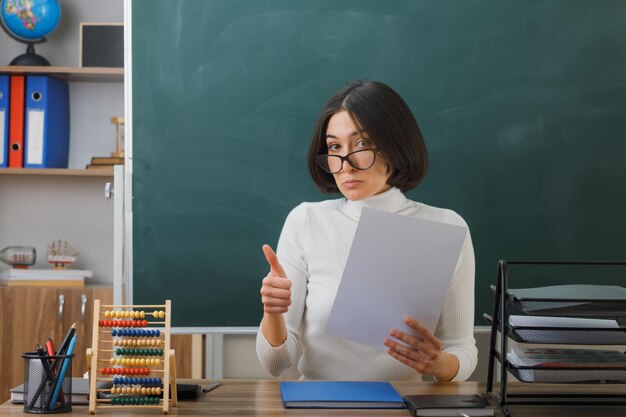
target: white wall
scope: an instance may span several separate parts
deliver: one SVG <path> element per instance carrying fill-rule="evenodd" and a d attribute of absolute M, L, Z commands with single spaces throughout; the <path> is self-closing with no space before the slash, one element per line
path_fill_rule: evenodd
<path fill-rule="evenodd" d="M 101 177 L 57 177 L 0 175 L 0 248 L 11 245 L 35 246 L 37 253 L 36 268 L 49 268 L 46 261 L 46 253 L 47 245 L 58 239 L 66 240 L 80 253 L 74 268 L 93 270 L 94 274 L 93 282 L 104 283 L 112 282 L 111 271 L 112 271 L 113 201 L 104 199 L 104 183 L 112 180 Z"/>

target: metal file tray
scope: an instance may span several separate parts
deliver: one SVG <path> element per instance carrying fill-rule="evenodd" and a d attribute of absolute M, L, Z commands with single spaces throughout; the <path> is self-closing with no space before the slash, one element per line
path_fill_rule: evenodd
<path fill-rule="evenodd" d="M 519 327 L 507 326 L 507 334 L 511 339 L 521 343 L 554 344 L 602 345 L 626 345 L 626 328 L 568 328 L 546 327 Z"/>
<path fill-rule="evenodd" d="M 595 345 L 626 345 L 626 327 L 621 327 L 617 328 L 611 327 L 604 328 L 594 327 L 562 327 L 540 326 L 517 326 L 510 323 L 506 328 L 506 333 L 508 337 L 517 342 L 522 343 L 545 344 Z M 485 313 L 483 317 L 491 327 L 493 318 Z"/>
<path fill-rule="evenodd" d="M 574 268 L 595 267 L 588 271 L 591 280 L 595 280 L 599 268 L 605 266 L 626 266 L 626 261 L 513 261 L 499 260 L 498 271 L 494 292 L 493 315 L 484 315 L 491 325 L 491 333 L 486 394 L 496 400 L 504 416 L 511 417 L 510 406 L 519 405 L 594 405 L 626 405 L 623 389 L 602 393 L 588 391 L 584 389 L 569 393 L 543 392 L 509 392 L 508 381 L 512 376 L 525 383 L 604 385 L 613 384 L 626 386 L 626 360 L 620 360 L 613 363 L 586 363 L 559 361 L 555 363 L 538 365 L 533 361 L 520 363 L 509 360 L 509 349 L 508 342 L 512 339 L 518 342 L 531 344 L 527 349 L 538 349 L 531 345 L 552 344 L 623 345 L 626 340 L 626 288 L 616 285 L 559 285 L 533 288 L 509 289 L 509 268 L 520 266 L 546 269 L 555 266 L 566 266 Z M 499 392 L 494 390 L 495 378 L 499 374 Z M 502 365 L 496 370 L 496 361 Z"/>
<path fill-rule="evenodd" d="M 516 378 L 520 381 L 530 383 L 589 384 L 622 384 L 626 383 L 626 368 L 600 368 L 552 367 L 548 367 L 544 368 L 540 367 L 514 366 L 507 361 L 507 370 Z"/>
<path fill-rule="evenodd" d="M 571 285 L 564 285 L 560 286 L 525 289 L 508 289 L 508 304 L 517 310 L 529 315 L 542 315 L 576 317 L 626 317 L 626 291 L 625 287 L 615 286 Z"/>

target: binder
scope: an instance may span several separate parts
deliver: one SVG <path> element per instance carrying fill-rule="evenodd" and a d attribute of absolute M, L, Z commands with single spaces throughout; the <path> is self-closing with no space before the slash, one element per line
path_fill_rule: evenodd
<path fill-rule="evenodd" d="M 52 77 L 30 75 L 26 77 L 25 120 L 25 128 L 24 132 L 25 140 L 24 167 L 31 168 L 67 168 L 69 152 L 69 93 L 67 83 Z"/>
<path fill-rule="evenodd" d="M 360 409 L 375 408 L 388 409 L 404 407 L 404 400 L 389 382 L 351 381 L 298 381 L 296 382 L 280 382 L 280 389 L 284 407 L 289 408 L 351 408 Z"/>
<path fill-rule="evenodd" d="M 8 146 L 9 152 L 8 166 L 12 168 L 19 168 L 23 167 L 24 122 L 24 101 L 25 79 L 25 75 L 10 75 L 9 116 L 9 142 Z"/>
<path fill-rule="evenodd" d="M 5 75 L 0 75 L 0 167 L 7 167 L 8 163 L 8 151 L 9 107 L 9 76 Z"/>

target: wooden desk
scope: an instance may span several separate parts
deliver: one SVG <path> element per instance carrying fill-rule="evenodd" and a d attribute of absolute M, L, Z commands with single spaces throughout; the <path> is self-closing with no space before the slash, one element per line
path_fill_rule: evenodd
<path fill-rule="evenodd" d="M 288 416 L 321 416 L 328 417 L 359 416 L 406 417 L 411 416 L 407 410 L 375 410 L 283 409 L 279 391 L 279 380 L 224 380 L 221 386 L 205 394 L 198 400 L 179 401 L 179 406 L 170 408 L 170 415 L 199 416 L 260 416 L 265 417 Z M 569 416 L 599 416 L 608 417 L 626 415 L 626 406 L 603 406 L 599 407 L 565 406 L 513 406 L 511 409 L 513 417 Z M 484 386 L 475 382 L 438 384 L 425 382 L 421 383 L 393 382 L 394 386 L 401 395 L 412 394 L 466 394 L 483 393 Z M 128 417 L 137 416 L 159 416 L 163 413 L 150 412 L 138 409 L 122 409 L 99 409 L 96 415 Z M 554 391 L 563 390 L 564 385 L 526 384 L 511 384 L 511 392 L 534 389 L 542 392 L 546 390 Z M 25 416 L 22 405 L 6 403 L 0 406 L 0 417 L 14 416 L 18 415 Z M 72 414 L 89 416 L 87 406 L 74 406 Z M 567 386 L 567 392 L 589 392 L 589 386 Z M 607 389 L 617 392 L 626 392 L 625 386 L 614 386 Z M 185 383 L 194 382 L 202 384 L 200 380 L 190 381 L 186 379 Z M 605 385 L 602 392 L 608 392 Z M 498 410 L 495 415 L 502 416 Z"/>

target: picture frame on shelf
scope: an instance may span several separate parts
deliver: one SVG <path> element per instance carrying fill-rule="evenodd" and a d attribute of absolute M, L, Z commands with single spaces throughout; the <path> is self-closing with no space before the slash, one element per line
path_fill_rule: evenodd
<path fill-rule="evenodd" d="M 80 29 L 79 52 L 79 67 L 99 67 L 124 68 L 124 27 L 123 23 L 98 23 L 80 22 Z"/>

